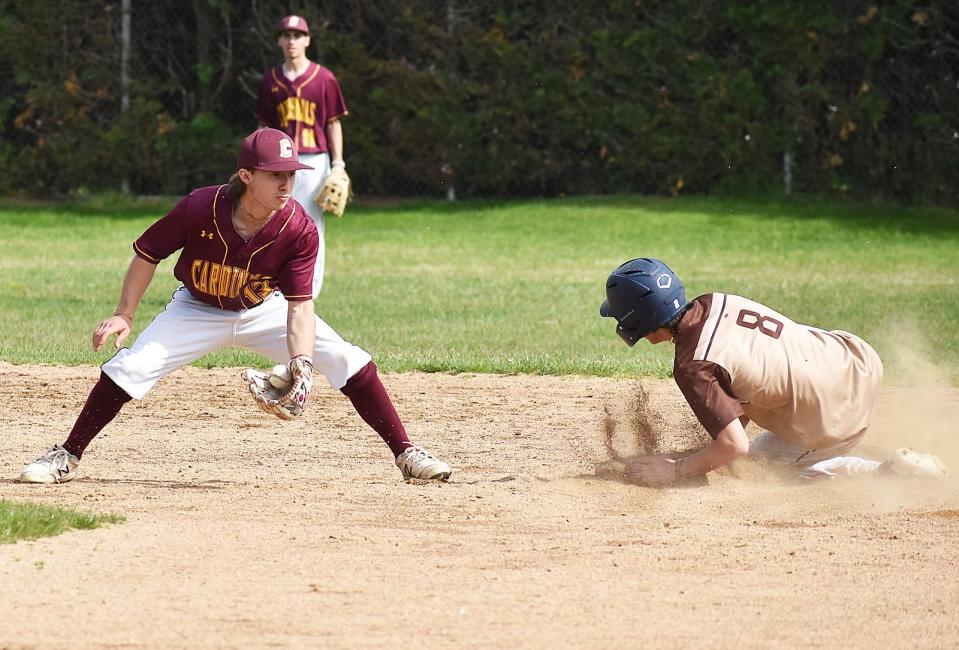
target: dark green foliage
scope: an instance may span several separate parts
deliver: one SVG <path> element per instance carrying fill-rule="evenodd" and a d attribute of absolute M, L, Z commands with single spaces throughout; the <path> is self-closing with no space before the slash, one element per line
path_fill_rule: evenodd
<path fill-rule="evenodd" d="M 645 193 L 762 193 L 782 191 L 783 152 L 792 154 L 794 190 L 953 203 L 959 196 L 959 6 L 954 1 L 814 2 L 683 0 L 661 3 L 632 0 L 557 0 L 548 2 L 362 0 L 357 2 L 306 1 L 294 7 L 310 19 L 313 34 L 310 55 L 336 72 L 351 110 L 345 126 L 347 156 L 356 187 L 364 194 L 441 195 L 452 182 L 461 196 Z M 232 169 L 235 143 L 254 127 L 253 96 L 261 73 L 280 60 L 271 29 L 291 5 L 274 0 L 246 4 L 212 0 L 134 3 L 129 111 L 120 115 L 120 3 L 115 0 L 0 0 L 0 192 L 64 193 L 81 187 L 114 188 L 125 178 L 135 192 L 176 194 L 198 185 L 224 181 Z"/>

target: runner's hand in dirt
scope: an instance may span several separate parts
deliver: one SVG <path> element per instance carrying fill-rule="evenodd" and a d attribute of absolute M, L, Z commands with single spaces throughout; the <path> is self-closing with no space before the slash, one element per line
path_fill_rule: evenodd
<path fill-rule="evenodd" d="M 642 456 L 627 460 L 625 464 L 624 478 L 628 481 L 651 487 L 660 487 L 672 484 L 679 479 L 677 460 L 667 455 L 657 455 L 653 456 Z"/>
<path fill-rule="evenodd" d="M 111 335 L 116 334 L 115 348 L 120 349 L 123 342 L 129 335 L 132 327 L 132 320 L 125 315 L 120 314 L 116 314 L 101 322 L 94 331 L 92 338 L 93 349 L 98 352 Z"/>

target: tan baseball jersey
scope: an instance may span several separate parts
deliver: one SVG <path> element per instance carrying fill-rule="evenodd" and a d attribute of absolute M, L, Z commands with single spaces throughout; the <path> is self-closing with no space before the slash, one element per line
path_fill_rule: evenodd
<path fill-rule="evenodd" d="M 742 297 L 719 292 L 696 297 L 676 328 L 674 378 L 699 420 L 714 438 L 734 417 L 746 417 L 790 443 L 811 449 L 833 446 L 863 433 L 869 425 L 884 373 L 877 353 L 862 339 L 844 331 L 828 331 L 795 322 L 767 306 Z"/>

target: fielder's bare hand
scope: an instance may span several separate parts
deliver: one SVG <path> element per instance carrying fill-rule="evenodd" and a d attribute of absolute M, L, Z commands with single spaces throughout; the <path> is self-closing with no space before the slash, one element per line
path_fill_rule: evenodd
<path fill-rule="evenodd" d="M 680 479 L 679 468 L 679 461 L 669 456 L 661 455 L 643 456 L 627 460 L 625 464 L 624 475 L 625 480 L 649 487 L 661 487 L 673 484 Z"/>
<path fill-rule="evenodd" d="M 99 351 L 103 345 L 113 333 L 117 335 L 115 343 L 116 349 L 120 349 L 122 344 L 129 335 L 132 327 L 132 322 L 130 318 L 122 314 L 118 314 L 110 317 L 101 322 L 94 331 L 92 338 L 93 347 L 95 351 Z"/>

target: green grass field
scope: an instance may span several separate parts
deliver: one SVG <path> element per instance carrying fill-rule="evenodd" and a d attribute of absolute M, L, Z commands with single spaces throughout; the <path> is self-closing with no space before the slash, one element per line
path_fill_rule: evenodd
<path fill-rule="evenodd" d="M 768 304 L 801 322 L 860 333 L 886 358 L 889 378 L 897 377 L 896 348 L 906 345 L 943 369 L 955 381 L 959 373 L 959 215 L 955 211 L 807 201 L 765 203 L 719 199 L 670 199 L 626 197 L 505 202 L 419 203 L 384 209 L 350 207 L 344 219 L 327 221 L 327 276 L 316 311 L 345 337 L 370 350 L 383 370 L 667 376 L 671 366 L 671 347 L 641 344 L 630 350 L 615 336 L 613 322 L 598 316 L 606 275 L 621 262 L 636 256 L 656 256 L 669 263 L 685 282 L 689 297 L 716 290 L 738 293 Z M 0 359 L 16 363 L 100 364 L 112 355 L 112 348 L 93 353 L 89 339 L 94 326 L 113 311 L 134 239 L 173 202 L 139 203 L 106 198 L 92 203 L 50 206 L 0 205 Z M 172 276 L 172 259 L 162 264 L 138 312 L 134 332 L 139 332 L 164 305 L 178 284 Z M 231 349 L 204 358 L 199 365 L 265 365 L 261 358 Z"/>
<path fill-rule="evenodd" d="M 122 516 L 110 514 L 105 515 L 81 512 L 75 509 L 46 506 L 33 503 L 17 502 L 0 498 L 0 544 L 13 543 L 22 539 L 36 539 L 42 537 L 59 535 L 69 529 L 93 529 L 107 524 L 120 523 L 125 520 Z"/>

